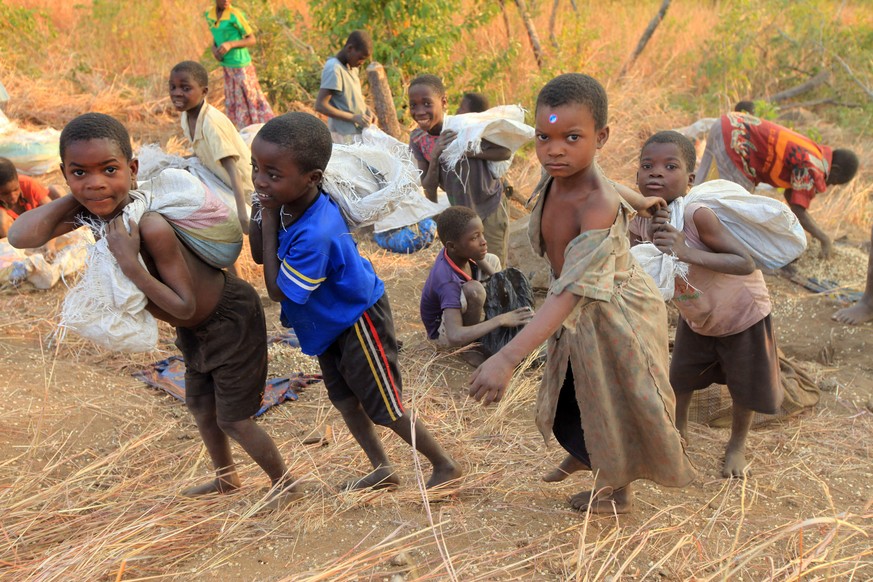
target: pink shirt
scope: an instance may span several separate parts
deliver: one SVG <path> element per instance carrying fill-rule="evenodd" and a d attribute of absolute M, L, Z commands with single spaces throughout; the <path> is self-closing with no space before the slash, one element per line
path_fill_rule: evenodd
<path fill-rule="evenodd" d="M 748 275 L 734 275 L 717 272 L 698 265 L 689 265 L 688 283 L 677 276 L 675 284 L 674 304 L 693 331 L 704 336 L 722 337 L 742 332 L 763 319 L 771 313 L 771 305 L 768 291 L 761 270 L 756 270 Z M 703 204 L 688 204 L 685 210 L 683 230 L 687 245 L 693 248 L 713 252 L 701 240 L 693 219 L 694 213 L 699 209 L 707 207 Z M 647 235 L 648 219 L 635 218 L 629 230 L 641 240 L 650 241 Z"/>

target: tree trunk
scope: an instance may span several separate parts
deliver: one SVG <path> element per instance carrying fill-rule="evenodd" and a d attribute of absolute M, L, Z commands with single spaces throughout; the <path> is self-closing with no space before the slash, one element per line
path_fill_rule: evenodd
<path fill-rule="evenodd" d="M 805 82 L 794 87 L 780 92 L 770 97 L 768 101 L 775 103 L 796 97 L 808 92 L 825 83 L 831 78 L 831 70 L 826 70 L 819 73 Z"/>
<path fill-rule="evenodd" d="M 554 0 L 550 17 L 549 24 L 549 36 L 552 46 L 556 49 L 560 48 L 555 31 L 556 26 L 557 14 L 560 4 L 560 0 Z"/>
<path fill-rule="evenodd" d="M 507 43 L 511 42 L 512 38 L 512 34 L 509 17 L 504 0 L 499 0 L 500 7 L 505 28 Z"/>
<path fill-rule="evenodd" d="M 533 22 L 528 13 L 525 0 L 514 0 L 520 12 L 523 21 L 527 30 L 531 45 L 538 67 L 542 69 L 542 62 L 543 58 L 541 45 Z"/>
<path fill-rule="evenodd" d="M 367 73 L 371 95 L 373 96 L 376 115 L 381 129 L 396 139 L 401 137 L 401 130 L 388 81 L 384 68 L 379 62 L 372 61 L 367 68 Z"/>
<path fill-rule="evenodd" d="M 672 0 L 664 0 L 657 14 L 652 19 L 640 38 L 637 46 L 629 59 L 622 68 L 619 76 L 624 77 L 644 49 L 657 27 L 663 19 Z"/>

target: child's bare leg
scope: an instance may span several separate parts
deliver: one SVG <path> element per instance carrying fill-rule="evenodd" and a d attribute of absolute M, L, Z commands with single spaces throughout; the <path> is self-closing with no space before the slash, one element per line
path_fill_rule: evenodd
<path fill-rule="evenodd" d="M 357 398 L 352 397 L 339 401 L 333 401 L 333 404 L 341 414 L 352 435 L 364 451 L 374 469 L 371 473 L 360 479 L 354 479 L 342 485 L 342 489 L 357 489 L 393 487 L 399 484 L 399 479 L 391 466 L 371 419 L 366 414 Z"/>
<path fill-rule="evenodd" d="M 217 421 L 214 395 L 186 396 L 186 406 L 193 416 L 199 432 L 216 472 L 216 478 L 208 483 L 188 488 L 183 491 L 183 495 L 190 496 L 198 496 L 213 493 L 225 493 L 238 489 L 240 485 L 239 478 L 235 470 L 227 435 L 220 428 Z"/>
<path fill-rule="evenodd" d="M 871 248 L 869 252 L 866 285 L 864 293 L 860 300 L 853 306 L 839 310 L 833 315 L 833 319 L 844 324 L 855 325 L 873 321 L 873 229 L 871 229 Z"/>
<path fill-rule="evenodd" d="M 633 507 L 634 496 L 632 490 L 631 483 L 624 487 L 617 489 L 612 489 L 608 487 L 598 488 L 594 493 L 592 498 L 592 491 L 583 491 L 571 497 L 569 501 L 570 506 L 579 511 L 589 511 L 593 513 L 601 514 L 605 513 L 610 514 L 615 513 L 619 514 L 628 513 Z"/>
<path fill-rule="evenodd" d="M 287 468 L 275 443 L 266 431 L 251 418 L 239 421 L 219 421 L 219 426 L 225 434 L 239 443 L 246 452 L 267 474 L 271 481 L 272 491 L 265 508 L 269 510 L 280 509 L 286 505 L 300 498 L 301 493 L 298 487 L 293 484 L 294 480 L 287 472 Z"/>
<path fill-rule="evenodd" d="M 427 429 L 421 420 L 417 419 L 414 424 L 415 434 L 415 443 L 416 450 L 424 455 L 433 465 L 433 472 L 426 485 L 427 488 L 435 487 L 460 477 L 463 473 L 458 465 L 438 443 Z M 407 414 L 387 426 L 405 441 L 411 445 L 413 444 L 411 414 Z"/>
<path fill-rule="evenodd" d="M 747 462 L 745 456 L 745 444 L 753 420 L 753 411 L 743 407 L 734 402 L 732 406 L 732 425 L 730 438 L 726 449 L 725 460 L 722 471 L 722 476 L 726 478 L 735 477 L 742 477 L 747 467 Z"/>
<path fill-rule="evenodd" d="M 472 280 L 462 284 L 462 293 L 466 302 L 466 309 L 462 314 L 462 322 L 465 327 L 475 325 L 481 322 L 484 314 L 484 306 L 486 299 L 486 292 L 484 286 L 478 281 Z M 482 349 L 474 348 L 465 351 L 461 353 L 461 358 L 472 366 L 477 367 L 483 363 L 487 359 L 488 355 Z"/>
<path fill-rule="evenodd" d="M 688 432 L 687 428 L 689 411 L 693 392 L 676 393 L 676 426 L 685 442 L 688 443 Z"/>
<path fill-rule="evenodd" d="M 543 476 L 543 481 L 548 482 L 557 482 L 562 481 L 575 472 L 585 470 L 590 471 L 591 469 L 587 465 L 570 454 L 568 454 L 562 461 L 559 466 Z"/>

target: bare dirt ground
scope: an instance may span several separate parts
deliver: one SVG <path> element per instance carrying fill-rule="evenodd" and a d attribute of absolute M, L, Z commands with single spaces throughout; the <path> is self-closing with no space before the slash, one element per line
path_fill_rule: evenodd
<path fill-rule="evenodd" d="M 510 398 L 497 409 L 483 409 L 465 395 L 470 369 L 455 356 L 437 353 L 426 343 L 417 313 L 419 293 L 436 248 L 411 256 L 390 255 L 365 240 L 361 245 L 387 283 L 403 348 L 401 357 L 407 406 L 414 408 L 465 467 L 465 478 L 444 492 L 424 496 L 420 486 L 430 473 L 426 463 L 388 433 L 383 437 L 403 479 L 403 487 L 393 492 L 345 493 L 335 485 L 366 470 L 366 461 L 318 384 L 308 388 L 297 401 L 274 408 L 261 419 L 308 492 L 303 501 L 278 513 L 257 513 L 267 485 L 266 477 L 237 449 L 245 485 L 238 494 L 195 501 L 178 496 L 184 486 L 210 478 L 210 467 L 194 425 L 181 403 L 130 378 L 130 372 L 174 352 L 169 329 L 163 330 L 163 351 L 131 356 L 104 352 L 70 335 L 60 343 L 51 337 L 64 289 L 0 295 L 0 358 L 3 374 L 0 393 L 0 578 L 12 580 L 124 579 L 323 580 L 332 579 L 391 580 L 612 579 L 870 579 L 873 483 L 870 464 L 873 423 L 872 326 L 849 328 L 831 321 L 836 303 L 774 276 L 767 278 L 776 306 L 774 318 L 783 351 L 804 362 L 827 389 L 815 410 L 756 429 L 750 437 L 751 476 L 746 481 L 721 479 L 718 474 L 727 431 L 694 425 L 689 452 L 700 473 L 696 483 L 677 491 L 640 481 L 635 513 L 619 517 L 580 515 L 567 507 L 566 496 L 592 486 L 591 474 L 576 474 L 560 484 L 544 484 L 539 477 L 563 457 L 557 445 L 545 446 L 532 422 L 537 370 L 518 375 Z M 317 371 L 317 363 L 291 347 L 271 347 L 271 375 Z M 854 269 L 867 258 L 861 250 L 840 246 L 837 260 Z M 325 446 L 301 444 L 312 432 L 328 433 Z M 278 332 L 278 308 L 268 305 L 268 322 Z M 811 256 L 801 259 L 801 269 L 821 268 Z M 822 362 L 821 351 L 828 343 L 831 355 Z M 263 289 L 253 269 L 251 279 Z"/>

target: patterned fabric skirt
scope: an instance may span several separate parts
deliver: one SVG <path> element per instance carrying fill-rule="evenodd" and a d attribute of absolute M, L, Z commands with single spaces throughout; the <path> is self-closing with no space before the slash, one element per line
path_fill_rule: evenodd
<path fill-rule="evenodd" d="M 223 67 L 224 81 L 226 114 L 238 129 L 257 123 L 265 123 L 275 116 L 268 102 L 261 89 L 254 66 L 250 64 L 244 67 L 238 68 Z"/>

